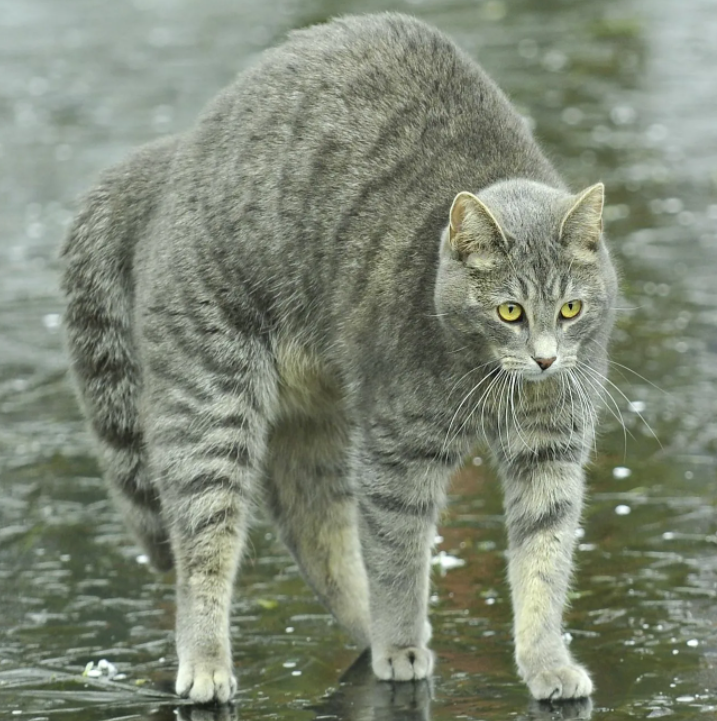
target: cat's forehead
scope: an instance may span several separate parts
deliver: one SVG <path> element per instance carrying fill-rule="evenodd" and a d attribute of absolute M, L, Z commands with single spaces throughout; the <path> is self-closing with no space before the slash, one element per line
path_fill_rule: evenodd
<path fill-rule="evenodd" d="M 514 247 L 504 258 L 504 262 L 487 280 L 494 292 L 517 299 L 531 300 L 551 302 L 555 299 L 591 295 L 599 291 L 604 281 L 599 264 L 591 265 L 579 264 L 557 241 L 553 244 L 542 242 L 540 253 L 534 249 Z"/>
<path fill-rule="evenodd" d="M 515 267 L 512 273 L 508 274 L 505 279 L 505 285 L 518 297 L 533 300 L 550 300 L 563 297 L 573 292 L 580 283 L 570 274 L 569 267 L 542 266 L 536 264 L 532 266 Z"/>

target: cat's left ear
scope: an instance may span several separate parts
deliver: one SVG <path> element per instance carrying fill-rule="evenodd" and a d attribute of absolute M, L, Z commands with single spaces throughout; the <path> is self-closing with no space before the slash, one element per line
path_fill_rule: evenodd
<path fill-rule="evenodd" d="M 560 242 L 587 251 L 596 252 L 603 228 L 603 214 L 605 189 L 603 183 L 597 183 L 579 194 L 577 198 L 562 220 L 559 233 Z"/>

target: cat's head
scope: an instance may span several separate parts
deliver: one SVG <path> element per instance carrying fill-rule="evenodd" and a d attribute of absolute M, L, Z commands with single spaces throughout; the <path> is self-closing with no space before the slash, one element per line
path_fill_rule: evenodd
<path fill-rule="evenodd" d="M 488 352 L 488 359 L 528 380 L 539 380 L 572 368 L 597 351 L 596 344 L 604 344 L 613 320 L 617 282 L 602 236 L 603 184 L 597 184 L 576 195 L 527 180 L 511 180 L 492 185 L 476 195 L 463 191 L 456 196 L 451 207 L 449 223 L 442 238 L 440 264 L 435 294 L 436 311 L 444 324 L 473 347 L 472 337 Z"/>

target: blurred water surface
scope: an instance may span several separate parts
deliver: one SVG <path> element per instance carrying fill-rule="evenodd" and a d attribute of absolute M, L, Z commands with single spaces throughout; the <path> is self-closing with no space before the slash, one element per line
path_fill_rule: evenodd
<path fill-rule="evenodd" d="M 397 720 L 585 718 L 711 718 L 717 713 L 717 529 L 715 521 L 717 429 L 717 93 L 717 18 L 712 0 L 604 0 L 598 4 L 563 0 L 407 0 L 403 2 L 285 0 L 139 0 L 110 3 L 91 0 L 0 0 L 0 611 L 0 717 L 84 721 L 107 719 L 286 719 Z M 395 8 L 418 15 L 447 31 L 489 70 L 533 123 L 546 148 L 576 189 L 603 179 L 608 189 L 607 228 L 624 276 L 624 300 L 614 345 L 613 396 L 590 475 L 591 497 L 577 554 L 579 563 L 568 626 L 576 653 L 592 670 L 598 688 L 592 703 L 552 707 L 531 703 L 513 671 L 500 493 L 492 473 L 478 457 L 456 480 L 442 531 L 432 608 L 438 667 L 432 686 L 376 684 L 362 661 L 314 600 L 269 527 L 257 528 L 236 596 L 232 628 L 241 687 L 235 709 L 201 710 L 179 704 L 171 693 L 174 671 L 172 578 L 155 576 L 141 563 L 106 495 L 69 385 L 58 326 L 62 308 L 57 288 L 56 251 L 77 196 L 106 167 L 142 142 L 187 127 L 210 97 L 285 32 L 342 13 Z M 111 661 L 116 677 L 82 675 L 89 662 Z"/>

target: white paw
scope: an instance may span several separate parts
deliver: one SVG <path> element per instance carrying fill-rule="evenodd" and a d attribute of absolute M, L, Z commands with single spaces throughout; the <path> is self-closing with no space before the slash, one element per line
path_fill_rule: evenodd
<path fill-rule="evenodd" d="M 588 697 L 593 692 L 593 684 L 585 669 L 578 665 L 565 665 L 542 671 L 526 679 L 530 691 L 537 700 L 548 700 L 582 698 Z"/>
<path fill-rule="evenodd" d="M 407 647 L 390 647 L 383 649 L 372 650 L 372 665 L 374 673 L 380 680 L 391 681 L 407 681 L 424 679 L 431 675 L 433 668 L 433 654 L 427 648 L 414 646 Z"/>
<path fill-rule="evenodd" d="M 215 703 L 224 704 L 228 702 L 234 694 L 237 688 L 237 681 L 232 672 L 231 664 L 223 664 L 217 660 L 208 660 L 180 664 L 176 685 L 176 691 L 179 696 L 188 698 L 193 702 L 198 704 Z"/>

